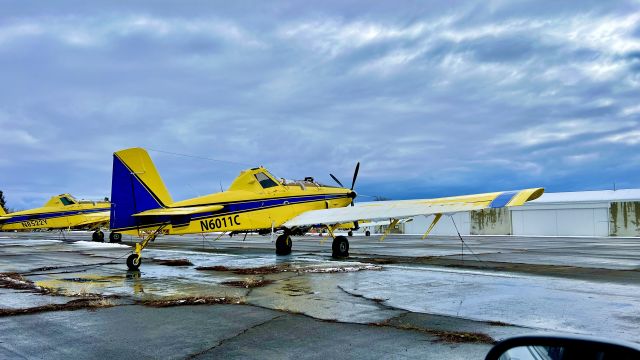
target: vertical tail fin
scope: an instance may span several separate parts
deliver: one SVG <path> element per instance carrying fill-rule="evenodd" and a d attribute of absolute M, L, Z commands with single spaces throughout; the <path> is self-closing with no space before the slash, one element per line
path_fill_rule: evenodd
<path fill-rule="evenodd" d="M 133 214 L 147 210 L 165 207 L 173 202 L 155 166 L 146 151 L 141 148 L 132 148 L 115 152 L 113 158 L 110 228 L 114 230 L 120 230 L 133 229 L 143 225 L 154 219 L 140 219 L 132 216 Z"/>

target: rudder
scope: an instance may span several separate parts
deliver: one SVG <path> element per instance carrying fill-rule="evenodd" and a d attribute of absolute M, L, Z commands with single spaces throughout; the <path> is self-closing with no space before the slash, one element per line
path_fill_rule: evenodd
<path fill-rule="evenodd" d="M 132 216 L 133 214 L 152 209 L 165 207 L 173 202 L 169 193 L 156 168 L 145 149 L 139 148 L 132 148 L 115 152 L 113 158 L 113 168 L 112 177 L 110 226 L 111 230 L 129 230 L 145 225 L 146 221 Z"/>

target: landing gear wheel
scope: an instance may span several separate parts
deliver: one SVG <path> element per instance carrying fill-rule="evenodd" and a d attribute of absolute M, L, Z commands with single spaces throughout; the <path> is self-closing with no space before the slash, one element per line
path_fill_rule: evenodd
<path fill-rule="evenodd" d="M 369 230 L 365 231 L 365 236 L 370 236 L 371 234 Z"/>
<path fill-rule="evenodd" d="M 284 234 L 277 237 L 276 242 L 276 254 L 279 255 L 289 255 L 291 252 L 292 246 L 292 242 L 291 238 L 288 234 Z"/>
<path fill-rule="evenodd" d="M 100 230 L 96 230 L 92 235 L 92 240 L 95 242 L 104 242 L 104 233 Z"/>
<path fill-rule="evenodd" d="M 113 243 L 120 243 L 122 240 L 122 234 L 115 232 L 111 232 L 109 236 L 110 242 Z"/>
<path fill-rule="evenodd" d="M 332 247 L 332 256 L 335 258 L 344 258 L 349 256 L 348 249 L 349 251 L 349 243 L 347 238 L 343 236 L 338 236 L 333 240 Z"/>
<path fill-rule="evenodd" d="M 141 257 L 137 254 L 134 253 L 129 256 L 126 261 L 129 270 L 133 271 L 137 271 L 139 268 L 141 264 Z"/>
<path fill-rule="evenodd" d="M 351 237 L 353 236 L 353 231 L 349 230 L 351 231 L 348 231 L 348 236 Z"/>

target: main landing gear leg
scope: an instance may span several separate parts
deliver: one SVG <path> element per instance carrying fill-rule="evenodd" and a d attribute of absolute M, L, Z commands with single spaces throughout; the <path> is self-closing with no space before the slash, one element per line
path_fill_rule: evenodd
<path fill-rule="evenodd" d="M 285 233 L 277 237 L 276 242 L 276 254 L 279 255 L 288 255 L 291 253 L 292 245 L 292 241 L 289 232 L 285 231 Z"/>
<path fill-rule="evenodd" d="M 151 234 L 147 235 L 143 241 L 139 243 L 136 243 L 135 253 L 130 255 L 127 259 L 126 262 L 129 270 L 133 271 L 137 271 L 141 264 L 141 253 L 143 249 L 147 246 L 149 242 L 154 240 L 159 235 L 162 230 L 164 226 L 161 226 Z"/>
<path fill-rule="evenodd" d="M 332 258 L 345 258 L 349 257 L 349 242 L 346 236 L 335 236 L 332 227 L 327 227 L 329 232 L 333 239 L 332 248 Z"/>

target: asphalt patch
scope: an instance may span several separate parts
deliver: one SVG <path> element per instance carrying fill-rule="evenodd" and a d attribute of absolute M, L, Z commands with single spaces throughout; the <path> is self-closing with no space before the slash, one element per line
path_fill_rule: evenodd
<path fill-rule="evenodd" d="M 38 286 L 36 284 L 17 273 L 0 273 L 0 287 L 5 288 L 19 290 L 27 290 L 38 293 L 43 294 L 51 294 L 52 291 L 50 289 Z"/>
<path fill-rule="evenodd" d="M 437 339 L 433 342 L 454 343 L 464 343 L 487 344 L 494 344 L 497 342 L 493 338 L 486 334 L 478 332 L 448 331 L 424 328 L 410 324 L 392 324 L 388 322 L 381 322 L 379 323 L 372 323 L 369 325 L 376 326 L 391 327 L 400 329 L 416 331 L 437 337 Z"/>
<path fill-rule="evenodd" d="M 234 281 L 226 281 L 221 283 L 221 284 L 234 287 L 245 288 L 249 289 L 250 288 L 264 287 L 265 286 L 273 283 L 273 280 L 263 279 L 244 279 L 246 280 Z"/>
<path fill-rule="evenodd" d="M 327 267 L 297 267 L 287 263 L 283 264 L 251 268 L 233 268 L 221 266 L 196 267 L 196 270 L 207 271 L 227 271 L 239 275 L 266 275 L 286 272 L 307 273 L 333 273 L 352 272 L 364 270 L 382 270 L 382 267 L 377 265 L 364 264 L 360 265 L 347 265 Z"/>
<path fill-rule="evenodd" d="M 171 266 L 192 266 L 193 264 L 192 262 L 187 259 L 152 259 L 152 262 L 160 265 Z"/>
<path fill-rule="evenodd" d="M 21 309 L 0 309 L 0 317 L 23 315 L 45 312 L 58 311 L 70 311 L 84 309 L 94 310 L 99 308 L 103 308 L 115 306 L 115 303 L 108 299 L 104 298 L 92 298 L 90 299 L 77 299 L 61 304 L 53 304 Z"/>
<path fill-rule="evenodd" d="M 232 297 L 206 297 L 195 296 L 191 297 L 177 298 L 167 299 L 145 300 L 140 300 L 135 303 L 146 306 L 159 308 L 176 306 L 197 305 L 226 304 L 244 304 L 244 299 Z"/>

